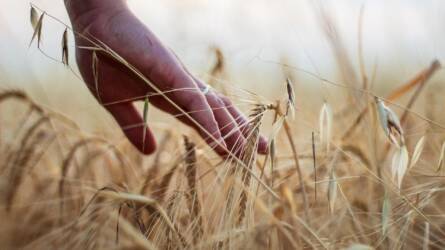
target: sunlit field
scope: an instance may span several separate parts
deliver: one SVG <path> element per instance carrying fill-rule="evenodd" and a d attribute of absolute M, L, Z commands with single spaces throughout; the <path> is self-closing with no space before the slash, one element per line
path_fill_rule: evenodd
<path fill-rule="evenodd" d="M 243 19 L 220 18 L 233 21 L 225 25 L 206 23 L 209 35 L 203 34 L 197 26 L 181 26 L 186 45 L 181 45 L 172 34 L 175 30 L 162 29 L 170 23 L 169 6 L 186 17 L 204 9 L 209 17 L 220 9 L 235 11 L 237 6 L 229 0 L 226 5 L 204 1 L 167 1 L 154 7 L 159 12 L 153 17 L 141 17 L 146 23 L 155 22 L 153 29 L 176 49 L 195 73 L 215 90 L 228 96 L 249 118 L 244 130 L 248 131 L 247 143 L 240 154 L 228 153 L 227 157 L 219 157 L 195 131 L 145 102 L 136 104 L 144 117 L 144 124 L 154 131 L 158 144 L 154 155 L 144 156 L 127 140 L 114 120 L 96 102 L 81 79 L 75 62 L 73 32 L 62 10 L 51 12 L 46 1 L 13 9 L 23 11 L 20 24 L 10 23 L 14 15 L 3 12 L 0 20 L 11 34 L 22 34 L 14 46 L 10 41 L 10 51 L 3 49 L 10 59 L 0 59 L 0 185 L 0 249 L 361 249 L 445 249 L 445 136 L 443 51 L 443 36 L 435 33 L 445 27 L 439 14 L 445 7 L 434 1 L 419 3 L 339 4 L 319 2 L 312 4 L 294 3 L 305 7 L 301 16 L 311 16 L 315 22 L 300 16 L 269 21 L 275 17 L 263 1 L 240 4 L 239 13 L 249 13 L 243 32 L 253 31 L 235 42 L 239 29 L 224 34 Z M 103 44 L 97 43 L 95 49 L 129 68 L 136 76 L 139 72 Z M 390 42 L 378 31 L 390 18 L 407 21 L 386 31 L 396 30 Z M 268 139 L 267 155 L 256 154 L 260 134 Z M 140 17 L 145 5 L 135 0 L 129 4 Z M 402 9 L 391 17 L 378 11 L 386 6 L 388 10 Z M 298 26 L 299 19 L 312 34 L 305 37 Z M 252 31 L 252 20 L 265 25 Z M 284 10 L 288 3 L 284 1 L 275 10 Z M 17 32 L 14 25 L 28 27 Z M 282 35 L 271 38 L 269 32 Z M 433 21 L 426 21 L 429 12 Z"/>

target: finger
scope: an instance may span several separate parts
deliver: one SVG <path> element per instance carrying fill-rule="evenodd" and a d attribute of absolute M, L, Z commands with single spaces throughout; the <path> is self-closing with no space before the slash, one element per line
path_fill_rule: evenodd
<path fill-rule="evenodd" d="M 237 123 L 226 108 L 224 103 L 215 94 L 210 92 L 206 96 L 206 98 L 213 111 L 213 113 L 218 124 L 220 130 L 229 150 L 236 155 L 239 155 L 244 147 L 246 142 L 246 140 L 239 128 Z"/>
<path fill-rule="evenodd" d="M 192 127 L 198 131 L 200 130 L 198 126 L 194 123 L 180 111 L 178 109 L 174 107 L 163 98 L 161 97 L 152 97 L 150 100 L 151 103 L 158 108 L 163 111 L 172 115 L 177 119 L 188 126 Z M 226 156 L 228 153 L 228 148 L 215 147 L 213 150 L 222 156 Z M 205 139 L 207 138 L 202 137 Z"/>
<path fill-rule="evenodd" d="M 146 154 L 150 154 L 154 152 L 156 148 L 156 142 L 153 134 L 149 128 L 143 124 L 145 124 L 143 119 L 132 103 L 124 103 L 107 106 L 106 108 L 112 115 L 119 125 L 126 136 L 129 140 L 141 153 Z"/>
<path fill-rule="evenodd" d="M 248 137 L 250 132 L 248 128 L 248 121 L 244 114 L 238 110 L 226 96 L 219 94 L 218 97 L 220 100 L 224 105 L 226 109 L 231 115 L 233 119 L 238 125 L 239 130 L 241 131 L 245 138 L 247 138 Z M 267 141 L 264 137 L 260 135 L 258 145 L 258 152 L 262 154 L 266 154 L 267 152 Z M 199 79 L 196 79 L 198 78 L 192 76 L 195 81 L 197 82 L 199 87 L 204 89 L 206 85 Z"/>
<path fill-rule="evenodd" d="M 197 85 L 189 75 L 180 67 L 178 62 L 178 65 L 167 64 L 163 69 L 153 70 L 149 78 L 163 85 L 168 89 L 164 90 L 185 89 L 189 90 L 178 91 L 174 91 L 167 95 L 174 103 L 183 109 L 187 113 L 186 117 L 194 124 L 201 136 L 217 153 L 222 154 L 227 153 L 227 147 L 222 137 L 216 120 L 210 106 L 207 101 L 206 98 L 199 89 Z"/>
<path fill-rule="evenodd" d="M 248 137 L 250 132 L 249 127 L 249 123 L 247 119 L 242 112 L 237 109 L 227 97 L 220 95 L 219 97 L 225 105 L 226 108 L 238 124 L 241 129 L 241 130 L 246 138 Z M 261 154 L 266 154 L 268 149 L 268 144 L 267 139 L 263 136 L 260 135 L 258 143 L 258 152 Z"/>
<path fill-rule="evenodd" d="M 206 99 L 212 109 L 214 116 L 228 149 L 233 153 L 237 154 L 241 151 L 244 146 L 246 141 L 239 128 L 233 118 L 230 114 L 225 108 L 223 103 L 219 99 L 216 95 L 206 95 Z M 191 74 L 173 50 L 169 50 L 174 56 L 184 72 L 191 78 L 192 78 L 199 89 L 203 89 L 206 85 L 204 84 L 198 79 Z M 228 154 L 225 151 L 223 155 Z M 184 122 L 187 123 L 187 121 Z"/>

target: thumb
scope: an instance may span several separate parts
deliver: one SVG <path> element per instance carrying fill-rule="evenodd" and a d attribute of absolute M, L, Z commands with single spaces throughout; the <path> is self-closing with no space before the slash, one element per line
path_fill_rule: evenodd
<path fill-rule="evenodd" d="M 112 115 L 119 125 L 126 136 L 133 145 L 142 153 L 147 155 L 153 153 L 156 148 L 156 142 L 153 134 L 149 128 L 144 125 L 145 123 L 142 117 L 132 103 L 123 103 L 119 104 L 116 104 L 105 107 Z"/>

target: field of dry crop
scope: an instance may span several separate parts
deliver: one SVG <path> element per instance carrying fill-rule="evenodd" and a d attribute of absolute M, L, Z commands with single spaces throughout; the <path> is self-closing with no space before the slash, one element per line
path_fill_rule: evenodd
<path fill-rule="evenodd" d="M 5 90 L 0 93 L 0 214 L 1 222 L 0 249 L 348 249 L 445 249 L 445 145 L 445 122 L 441 62 L 431 57 L 431 64 L 395 79 L 388 68 L 368 73 L 364 66 L 366 60 L 360 57 L 357 64 L 352 62 L 328 16 L 323 16 L 325 32 L 335 53 L 341 81 L 332 81 L 283 63 L 283 79 L 277 83 L 280 98 L 270 100 L 256 93 L 226 84 L 229 73 L 225 67 L 224 52 L 215 48 L 216 62 L 210 73 L 209 83 L 234 99 L 236 104 L 248 108 L 250 138 L 240 157 L 230 156 L 226 159 L 218 158 L 194 131 L 178 126 L 154 126 L 160 145 L 153 156 L 142 156 L 123 137 L 117 126 L 97 134 L 84 132 L 74 118 L 34 101 L 25 91 Z M 41 43 L 42 12 L 33 8 L 34 43 Z M 299 79 L 300 74 L 308 75 L 324 86 L 316 91 L 306 91 Z M 266 156 L 255 154 L 260 133 L 269 138 L 269 149 Z M 68 39 L 62 38 L 62 63 L 68 64 Z M 98 48 L 110 56 L 119 59 L 117 54 L 98 44 Z M 376 78 L 394 82 L 390 86 L 376 82 Z"/>

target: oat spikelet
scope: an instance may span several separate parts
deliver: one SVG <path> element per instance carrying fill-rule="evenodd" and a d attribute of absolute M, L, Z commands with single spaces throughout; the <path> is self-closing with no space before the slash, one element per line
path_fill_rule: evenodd
<path fill-rule="evenodd" d="M 386 135 L 392 143 L 398 147 L 405 145 L 404 138 L 404 134 L 398 117 L 391 109 L 386 106 L 382 100 L 375 96 L 375 100 L 377 107 L 380 122 L 383 129 Z"/>
<path fill-rule="evenodd" d="M 36 18 L 32 16 L 32 15 L 36 15 L 37 12 L 35 10 L 33 11 L 31 10 L 31 21 L 32 25 L 34 28 L 34 32 L 30 42 L 29 47 L 32 45 L 33 41 L 37 38 L 37 47 L 40 48 L 41 40 L 42 29 L 43 23 L 43 19 L 45 15 L 45 13 L 42 13 L 39 18 L 37 22 L 34 21 Z"/>
<path fill-rule="evenodd" d="M 295 93 L 293 88 L 293 84 L 289 78 L 287 78 L 286 82 L 286 86 L 288 98 L 286 109 L 286 116 L 291 116 L 289 117 L 294 118 L 295 116 L 295 110 L 296 106 L 295 101 Z"/>
<path fill-rule="evenodd" d="M 257 147 L 259 136 L 259 129 L 264 113 L 266 110 L 266 106 L 262 105 L 257 105 L 252 111 L 251 116 L 252 120 L 249 124 L 249 136 L 243 153 L 242 154 L 241 158 L 246 167 L 251 170 L 254 164 L 256 159 L 256 155 Z M 238 224 L 242 223 L 245 217 L 247 208 L 247 189 L 249 188 L 250 184 L 251 175 L 247 169 L 243 168 L 242 178 L 244 186 L 243 190 L 240 197 L 239 210 Z"/>
<path fill-rule="evenodd" d="M 391 210 L 391 205 L 390 200 L 388 194 L 385 193 L 385 197 L 383 202 L 382 211 L 382 234 L 385 238 L 387 233 L 389 225 Z"/>
<path fill-rule="evenodd" d="M 332 123 L 333 117 L 332 110 L 329 104 L 325 102 L 322 107 L 320 114 L 319 122 L 320 138 L 322 145 L 326 145 L 326 151 L 329 152 L 329 148 L 332 134 Z"/>
<path fill-rule="evenodd" d="M 424 148 L 425 144 L 425 136 L 421 137 L 423 138 L 420 138 L 418 142 L 417 142 L 412 155 L 409 168 L 412 168 L 418 161 L 419 160 Z"/>
<path fill-rule="evenodd" d="M 197 225 L 193 230 L 193 238 L 195 245 L 201 237 L 202 233 L 203 233 L 201 212 L 201 208 L 198 195 L 196 182 L 197 174 L 197 168 L 196 147 L 194 143 L 189 140 L 185 135 L 184 137 L 184 142 L 186 153 L 185 161 L 187 181 L 190 189 L 187 195 L 187 199 L 189 207 L 190 212 L 193 218 L 197 221 Z"/>
<path fill-rule="evenodd" d="M 30 21 L 33 28 L 35 30 L 37 26 L 39 18 L 38 16 L 38 12 L 36 10 L 33 6 L 31 6 L 30 13 Z"/>
<path fill-rule="evenodd" d="M 402 146 L 401 148 L 398 148 L 393 157 L 392 162 L 392 171 L 391 171 L 393 179 L 395 179 L 400 190 L 401 187 L 403 178 L 408 168 L 409 160 L 408 152 L 406 146 Z"/>
<path fill-rule="evenodd" d="M 438 172 L 442 170 L 443 168 L 445 156 L 445 141 L 442 145 L 440 153 L 440 155 L 438 163 L 436 170 L 436 172 Z"/>
<path fill-rule="evenodd" d="M 67 66 L 69 65 L 69 58 L 68 41 L 68 29 L 66 28 L 63 34 L 62 39 L 62 63 Z"/>

